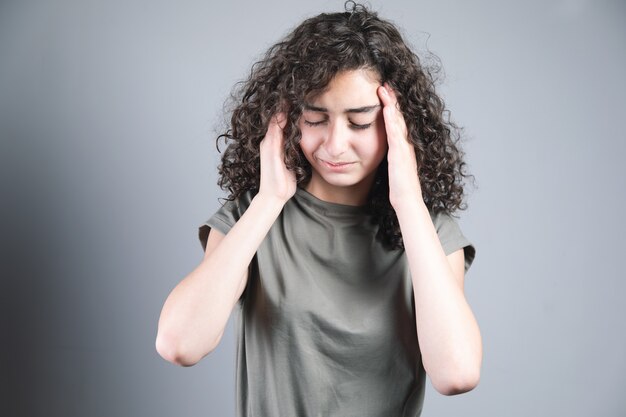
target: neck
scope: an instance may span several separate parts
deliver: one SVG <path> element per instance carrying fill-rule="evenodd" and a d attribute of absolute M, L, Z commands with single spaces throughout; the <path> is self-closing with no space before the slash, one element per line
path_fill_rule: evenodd
<path fill-rule="evenodd" d="M 329 184 L 319 178 L 314 175 L 304 188 L 308 192 L 321 200 L 331 203 L 354 206 L 362 206 L 367 204 L 369 193 L 373 184 L 374 176 L 364 180 L 356 184 L 348 186 L 337 186 Z"/>

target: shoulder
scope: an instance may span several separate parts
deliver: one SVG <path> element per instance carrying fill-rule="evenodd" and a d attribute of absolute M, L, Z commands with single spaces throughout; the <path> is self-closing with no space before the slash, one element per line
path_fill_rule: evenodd
<path fill-rule="evenodd" d="M 451 214 L 445 211 L 436 211 L 430 210 L 429 213 L 433 222 L 433 224 L 438 232 L 443 229 L 452 227 L 458 224 L 457 219 Z"/>
<path fill-rule="evenodd" d="M 240 218 L 250 205 L 250 204 L 256 192 L 249 190 L 232 200 L 225 200 L 221 206 L 214 214 L 199 226 L 198 235 L 203 248 L 205 248 L 210 230 L 214 228 L 226 235 L 229 231 Z"/>
<path fill-rule="evenodd" d="M 460 249 L 464 249 L 466 271 L 473 262 L 476 252 L 475 246 L 463 233 L 458 221 L 458 217 L 444 211 L 435 212 L 430 211 L 431 218 L 438 235 L 442 247 L 446 255 L 450 255 Z"/>
<path fill-rule="evenodd" d="M 250 190 L 246 191 L 236 198 L 231 200 L 223 200 L 223 204 L 217 212 L 225 212 L 232 213 L 239 216 L 245 212 L 250 205 L 252 200 L 256 193 L 255 191 Z"/>

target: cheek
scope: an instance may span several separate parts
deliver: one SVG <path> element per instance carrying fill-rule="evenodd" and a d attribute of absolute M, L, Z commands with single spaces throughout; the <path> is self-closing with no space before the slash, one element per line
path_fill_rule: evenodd
<path fill-rule="evenodd" d="M 300 138 L 299 145 L 301 150 L 308 161 L 311 162 L 313 151 L 314 153 L 315 147 L 314 142 L 311 136 L 302 131 L 301 140 Z"/>
<path fill-rule="evenodd" d="M 299 144 L 304 153 L 309 153 L 313 152 L 316 148 L 320 146 L 320 141 L 318 135 L 314 134 L 314 132 L 311 132 L 309 128 L 305 126 L 304 128 L 301 128 L 301 136 Z"/>
<path fill-rule="evenodd" d="M 382 133 L 380 130 L 373 135 L 368 142 L 368 153 L 372 159 L 381 160 L 385 155 L 388 149 L 388 144 L 385 132 L 383 128 Z"/>

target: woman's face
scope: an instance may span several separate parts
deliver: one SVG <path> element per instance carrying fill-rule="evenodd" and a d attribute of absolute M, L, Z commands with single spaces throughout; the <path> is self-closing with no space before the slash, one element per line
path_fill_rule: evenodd
<path fill-rule="evenodd" d="M 305 107 L 298 123 L 302 134 L 300 146 L 312 169 L 312 176 L 305 189 L 322 200 L 343 204 L 360 205 L 365 203 L 375 177 L 377 169 L 386 154 L 387 142 L 381 103 L 376 90 L 380 85 L 378 74 L 374 71 L 361 69 L 340 72 L 332 80 L 324 92 L 309 101 L 305 101 Z"/>

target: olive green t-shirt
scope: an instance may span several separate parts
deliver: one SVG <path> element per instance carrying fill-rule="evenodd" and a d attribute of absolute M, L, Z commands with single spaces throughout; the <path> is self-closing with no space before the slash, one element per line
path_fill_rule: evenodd
<path fill-rule="evenodd" d="M 250 266 L 247 285 L 237 305 L 237 416 L 242 417 L 372 417 L 419 416 L 422 409 L 425 379 L 416 333 L 414 298 L 408 264 L 404 250 L 386 250 L 376 236 L 378 228 L 364 208 L 324 202 L 299 187 L 294 196 L 286 204 L 261 244 Z M 466 272 L 474 260 L 475 248 L 463 235 L 456 221 L 447 214 L 430 215 L 446 255 L 464 247 Z M 199 236 L 204 249 L 210 227 L 226 234 L 248 207 L 253 196 L 247 192 L 238 201 L 228 202 L 200 227 Z"/>

